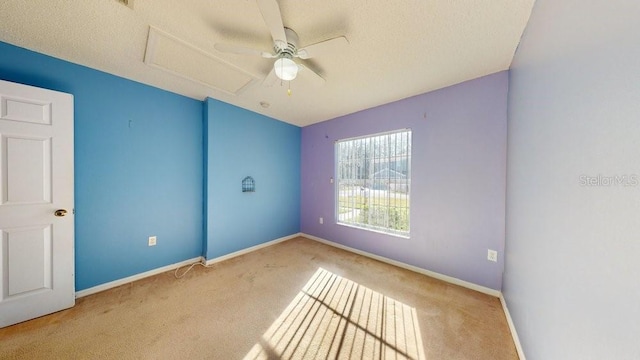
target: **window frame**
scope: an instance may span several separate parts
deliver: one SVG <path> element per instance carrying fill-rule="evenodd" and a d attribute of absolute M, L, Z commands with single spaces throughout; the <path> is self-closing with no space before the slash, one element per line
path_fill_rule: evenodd
<path fill-rule="evenodd" d="M 410 219 L 411 211 L 411 204 L 410 200 L 411 188 L 411 178 L 412 146 L 413 135 L 411 127 L 400 129 L 336 140 L 334 144 L 334 220 L 337 225 L 403 238 L 410 238 L 411 232 L 411 223 Z M 341 189 L 340 168 L 340 144 L 349 141 L 372 139 L 377 137 L 408 133 L 407 144 L 407 153 L 401 156 L 395 155 L 387 155 L 383 157 L 389 165 L 391 158 L 395 158 L 395 162 L 404 160 L 406 169 L 406 179 L 404 185 L 406 188 L 406 193 L 405 198 L 406 204 L 403 208 L 406 212 L 406 231 L 395 229 L 391 227 L 365 224 L 357 222 L 345 222 L 340 220 L 341 203 L 340 198 Z M 377 185 L 374 178 L 366 178 L 362 180 L 365 184 L 369 181 L 371 185 Z M 393 206 L 388 202 L 385 207 L 388 214 L 390 208 L 398 208 L 397 206 Z M 387 165 L 386 170 L 396 172 L 397 166 L 396 163 L 393 170 Z M 376 160 L 381 159 L 373 156 L 374 170 Z M 394 182 L 394 186 L 398 186 L 398 182 Z M 366 155 L 362 159 L 369 159 Z M 386 169 L 381 169 L 374 173 L 376 173 Z M 364 187 L 362 188 L 371 191 L 369 188 Z"/>

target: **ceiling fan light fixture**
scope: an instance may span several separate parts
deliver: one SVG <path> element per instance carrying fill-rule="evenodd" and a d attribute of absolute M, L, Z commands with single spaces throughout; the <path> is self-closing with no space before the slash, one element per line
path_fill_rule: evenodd
<path fill-rule="evenodd" d="M 296 78 L 298 70 L 298 65 L 292 60 L 288 58 L 283 57 L 278 59 L 274 62 L 274 69 L 276 76 L 282 80 L 286 81 L 290 81 Z"/>

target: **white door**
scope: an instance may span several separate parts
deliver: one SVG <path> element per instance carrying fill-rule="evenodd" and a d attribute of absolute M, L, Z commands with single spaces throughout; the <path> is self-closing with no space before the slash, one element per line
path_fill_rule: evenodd
<path fill-rule="evenodd" d="M 74 268 L 73 117 L 73 95 L 8 82 L 0 80 L 0 328 L 74 306 L 75 300 Z"/>

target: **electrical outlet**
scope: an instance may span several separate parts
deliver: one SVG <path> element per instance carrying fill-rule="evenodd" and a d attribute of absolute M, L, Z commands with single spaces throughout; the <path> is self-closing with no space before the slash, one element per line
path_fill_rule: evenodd
<path fill-rule="evenodd" d="M 487 260 L 494 262 L 497 262 L 497 251 L 489 249 L 488 248 Z"/>
<path fill-rule="evenodd" d="M 323 224 L 324 220 L 323 222 L 323 217 L 320 217 L 319 220 L 319 224 Z"/>
<path fill-rule="evenodd" d="M 155 246 L 157 242 L 157 237 L 155 236 L 149 236 L 148 241 L 148 246 Z"/>

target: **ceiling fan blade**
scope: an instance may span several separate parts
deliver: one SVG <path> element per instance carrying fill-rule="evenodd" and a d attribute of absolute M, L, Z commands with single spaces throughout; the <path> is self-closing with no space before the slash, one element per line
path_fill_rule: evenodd
<path fill-rule="evenodd" d="M 277 56 L 275 55 L 255 49 L 239 46 L 227 44 L 217 43 L 213 47 L 220 52 L 229 53 L 244 55 L 251 55 L 260 56 L 264 58 L 274 58 Z"/>
<path fill-rule="evenodd" d="M 299 73 L 298 76 L 302 76 L 315 86 L 321 86 L 325 84 L 326 80 L 314 71 L 302 64 L 298 64 Z"/>
<path fill-rule="evenodd" d="M 318 56 L 326 54 L 334 54 L 344 50 L 349 44 L 347 38 L 343 36 L 327 40 L 314 44 L 307 46 L 298 50 L 296 56 L 302 59 L 307 59 Z"/>
<path fill-rule="evenodd" d="M 275 73 L 275 71 L 273 67 L 272 66 L 271 70 L 267 76 L 263 81 L 262 85 L 265 86 L 270 87 L 276 84 L 279 79 L 278 78 Z"/>
<path fill-rule="evenodd" d="M 288 45 L 281 14 L 279 6 L 276 0 L 257 0 L 257 3 L 266 25 L 271 33 L 275 46 L 279 49 L 285 49 Z"/>

